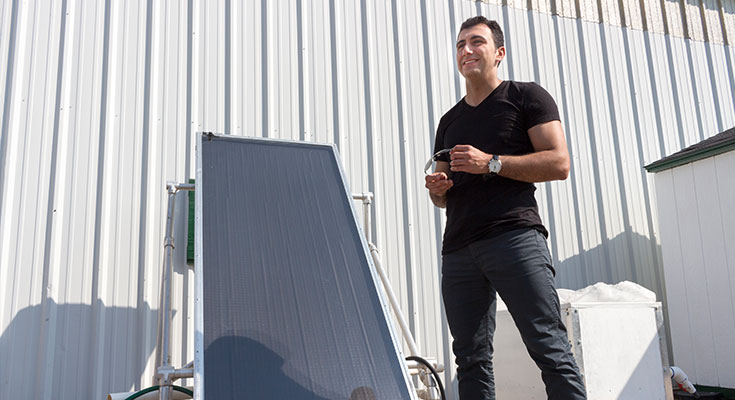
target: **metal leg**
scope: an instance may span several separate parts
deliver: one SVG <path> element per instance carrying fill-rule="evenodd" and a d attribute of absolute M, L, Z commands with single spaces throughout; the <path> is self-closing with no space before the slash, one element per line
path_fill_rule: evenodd
<path fill-rule="evenodd" d="M 156 372 L 156 377 L 160 384 L 159 395 L 160 400 L 171 400 L 173 380 L 193 376 L 193 371 L 189 369 L 176 370 L 171 364 L 171 352 L 170 348 L 171 338 L 171 321 L 172 307 L 171 302 L 173 267 L 174 237 L 173 233 L 176 196 L 179 191 L 187 191 L 194 190 L 194 184 L 180 184 L 169 182 L 166 186 L 168 197 L 168 206 L 166 224 L 166 230 L 164 242 L 164 259 L 163 266 L 164 272 L 163 277 L 161 309 L 159 315 L 160 340 L 156 359 L 160 362 Z"/>

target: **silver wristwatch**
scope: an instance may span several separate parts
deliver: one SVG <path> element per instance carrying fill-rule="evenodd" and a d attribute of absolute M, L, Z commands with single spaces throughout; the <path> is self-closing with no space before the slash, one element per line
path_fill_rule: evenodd
<path fill-rule="evenodd" d="M 498 174 L 501 170 L 502 167 L 502 163 L 499 159 L 499 155 L 495 154 L 494 154 L 492 158 L 488 163 L 488 169 L 489 173 Z"/>

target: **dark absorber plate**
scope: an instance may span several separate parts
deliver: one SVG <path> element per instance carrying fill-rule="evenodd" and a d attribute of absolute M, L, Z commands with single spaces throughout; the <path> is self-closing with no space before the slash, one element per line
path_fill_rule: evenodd
<path fill-rule="evenodd" d="M 200 148 L 202 175 L 196 186 L 202 196 L 202 229 L 204 392 L 206 399 L 411 399 L 410 385 L 388 324 L 367 250 L 359 232 L 336 152 L 332 146 L 228 137 L 204 137 Z"/>

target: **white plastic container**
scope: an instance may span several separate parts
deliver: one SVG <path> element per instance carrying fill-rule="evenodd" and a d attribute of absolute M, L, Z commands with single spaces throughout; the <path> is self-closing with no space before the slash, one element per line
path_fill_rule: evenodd
<path fill-rule="evenodd" d="M 583 375 L 589 400 L 673 400 L 671 381 L 666 372 L 668 365 L 661 302 L 656 302 L 653 293 L 644 288 L 629 282 L 624 282 L 614 286 L 599 283 L 576 292 L 560 290 L 561 316 L 566 326 L 573 353 Z M 498 398 L 521 399 L 547 399 L 538 369 L 528 355 L 517 330 L 504 304 L 499 301 L 496 324 L 494 367 L 496 380 L 496 391 Z"/>
<path fill-rule="evenodd" d="M 611 303 L 571 303 L 562 305 L 562 316 L 565 322 L 575 358 L 584 378 L 589 400 L 672 400 L 673 396 L 670 379 L 665 372 L 668 367 L 660 302 L 643 303 Z"/>

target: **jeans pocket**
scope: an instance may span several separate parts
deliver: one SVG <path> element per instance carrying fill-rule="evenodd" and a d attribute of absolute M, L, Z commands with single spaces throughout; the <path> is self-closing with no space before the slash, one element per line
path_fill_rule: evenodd
<path fill-rule="evenodd" d="M 545 261 L 546 265 L 550 270 L 552 272 L 552 276 L 555 277 L 557 272 L 555 271 L 546 239 L 540 232 L 534 230 L 537 244 L 540 253 L 542 254 Z"/>

